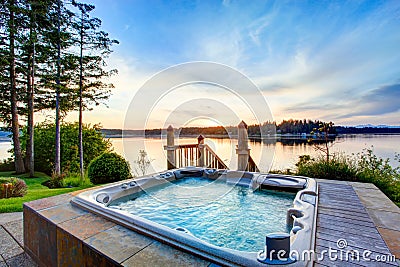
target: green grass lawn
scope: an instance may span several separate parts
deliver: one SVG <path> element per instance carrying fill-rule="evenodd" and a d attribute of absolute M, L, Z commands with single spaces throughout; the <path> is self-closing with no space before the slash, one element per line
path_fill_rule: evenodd
<path fill-rule="evenodd" d="M 15 212 L 22 211 L 22 207 L 23 203 L 38 199 L 44 198 L 57 195 L 75 191 L 89 187 L 90 185 L 81 186 L 81 187 L 49 189 L 48 187 L 42 185 L 42 183 L 50 179 L 50 177 L 44 173 L 38 172 L 34 173 L 36 178 L 28 178 L 28 174 L 18 175 L 13 175 L 12 172 L 0 172 L 0 177 L 17 177 L 24 180 L 27 184 L 28 188 L 27 194 L 23 197 L 17 197 L 4 199 L 0 199 L 0 213 Z"/>

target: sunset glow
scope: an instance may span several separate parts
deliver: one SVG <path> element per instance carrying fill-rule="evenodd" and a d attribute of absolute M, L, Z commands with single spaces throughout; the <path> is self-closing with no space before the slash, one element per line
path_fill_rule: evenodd
<path fill-rule="evenodd" d="M 203 1 L 182 3 L 166 2 L 96 0 L 94 15 L 102 18 L 104 29 L 112 33 L 112 37 L 120 40 L 120 45 L 113 47 L 114 52 L 108 60 L 109 66 L 119 70 L 119 74 L 112 78 L 115 88 L 108 104 L 109 108 L 97 107 L 91 112 L 85 112 L 85 121 L 93 123 L 101 122 L 105 128 L 122 128 L 127 107 L 137 91 L 149 78 L 166 68 L 181 63 L 195 61 L 209 61 L 225 64 L 236 69 L 254 81 L 266 99 L 276 121 L 291 118 L 301 119 L 306 118 L 333 121 L 338 125 L 380 124 L 399 125 L 400 71 L 400 40 L 398 15 L 400 11 L 400 1 L 353 1 L 349 2 L 291 1 L 287 2 L 281 1 Z M 152 121 L 147 127 L 160 128 L 174 108 L 200 96 L 194 88 L 184 87 L 179 95 L 166 96 L 157 107 L 157 114 L 151 114 Z M 207 94 L 222 102 L 237 113 L 240 118 L 252 121 L 230 96 L 217 89 Z M 202 115 L 217 118 L 220 111 L 219 106 L 212 106 Z M 67 120 L 77 120 L 76 114 L 70 113 Z M 235 117 L 230 124 L 239 123 Z M 191 112 L 185 108 L 180 112 Z M 199 121 L 199 126 L 206 122 Z"/>

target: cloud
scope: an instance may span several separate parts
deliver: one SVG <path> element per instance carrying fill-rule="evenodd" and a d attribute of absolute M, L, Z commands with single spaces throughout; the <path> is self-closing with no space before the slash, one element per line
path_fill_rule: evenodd
<path fill-rule="evenodd" d="M 232 30 L 232 31 L 228 33 L 215 36 L 208 36 L 201 39 L 198 43 L 196 57 L 203 60 L 209 60 L 226 64 L 230 66 L 237 66 L 240 59 L 242 55 L 241 42 L 241 35 L 236 30 Z"/>
<path fill-rule="evenodd" d="M 382 115 L 398 111 L 400 110 L 400 101 L 399 103 L 400 95 L 400 83 L 396 83 L 398 84 L 386 85 L 370 91 L 360 98 L 358 101 L 354 102 L 354 106 L 353 106 L 356 111 L 349 114 L 346 116 L 351 116 Z"/>
<path fill-rule="evenodd" d="M 223 6 L 228 7 L 230 6 L 231 2 L 230 0 L 223 0 L 222 3 Z"/>
<path fill-rule="evenodd" d="M 276 14 L 272 13 L 269 13 L 266 15 L 261 17 L 249 25 L 249 35 L 251 39 L 257 46 L 261 45 L 260 37 L 262 34 L 270 25 L 274 15 Z"/>
<path fill-rule="evenodd" d="M 305 102 L 294 105 L 289 103 L 283 110 L 286 114 L 319 114 L 317 115 L 326 119 L 342 122 L 341 121 L 355 120 L 359 117 L 371 118 L 373 116 L 381 116 L 395 113 L 400 111 L 400 102 L 397 100 L 400 99 L 400 83 L 389 85 L 384 85 L 368 91 L 363 94 L 354 94 L 350 97 L 346 97 L 342 95 L 342 99 L 335 102 L 331 100 L 327 99 L 319 101 L 313 103 Z"/>
<path fill-rule="evenodd" d="M 194 60 L 219 62 L 237 68 L 256 83 L 279 118 L 297 117 L 324 118 L 358 124 L 357 120 L 368 120 L 375 116 L 391 124 L 400 123 L 394 114 L 398 114 L 399 84 L 398 80 L 400 55 L 400 34 L 395 34 L 399 27 L 400 2 L 396 1 L 382 3 L 353 1 L 342 3 L 296 2 L 274 1 L 241 3 L 234 1 L 225 0 L 217 3 L 202 1 L 195 4 L 176 6 L 168 4 L 159 4 L 156 9 L 145 1 L 139 2 L 134 6 L 115 2 L 114 7 L 130 16 L 115 15 L 113 20 L 120 23 L 113 28 L 121 28 L 121 44 L 112 56 L 114 62 L 120 71 L 118 77 L 113 78 L 116 88 L 110 102 L 110 108 L 125 110 L 136 89 L 148 78 L 161 69 L 175 64 Z M 129 36 L 123 31 L 124 25 L 131 25 Z M 251 90 L 242 89 L 241 94 L 252 94 Z M 225 97 L 217 96 L 222 100 L 229 102 Z M 108 15 L 107 8 L 102 11 Z M 103 8 L 99 1 L 98 8 Z"/>
<path fill-rule="evenodd" d="M 292 10 L 287 10 L 292 22 L 284 21 L 279 23 L 272 21 L 262 36 L 264 40 L 264 54 L 257 52 L 259 59 L 251 69 L 256 75 L 255 79 L 260 87 L 269 89 L 271 85 L 285 83 L 285 93 L 289 90 L 294 92 L 301 88 L 305 95 L 310 94 L 337 97 L 339 92 L 344 92 L 350 88 L 358 94 L 363 91 L 366 86 L 378 86 L 383 82 L 391 82 L 398 73 L 397 63 L 400 59 L 400 51 L 395 48 L 400 42 L 400 36 L 392 34 L 399 25 L 393 18 L 393 13 L 399 10 L 399 5 L 388 4 L 367 9 L 362 16 L 356 12 L 341 6 L 339 12 L 350 16 L 335 16 L 338 10 L 331 13 L 326 10 L 319 12 L 312 8 L 305 18 Z M 354 10 L 364 8 L 354 4 Z M 276 18 L 282 18 L 283 9 Z M 273 53 L 269 52 L 271 44 L 274 48 Z M 279 34 L 280 27 L 284 29 Z M 286 29 L 291 27 L 292 31 Z M 327 7 L 333 9 L 336 7 Z"/>
<path fill-rule="evenodd" d="M 336 104 L 327 104 L 323 103 L 319 104 L 315 104 L 303 103 L 305 104 L 301 105 L 290 106 L 286 108 L 285 107 L 285 111 L 290 112 L 299 112 L 310 111 L 325 110 L 323 111 L 335 110 L 340 109 L 344 107 L 344 105 Z"/>

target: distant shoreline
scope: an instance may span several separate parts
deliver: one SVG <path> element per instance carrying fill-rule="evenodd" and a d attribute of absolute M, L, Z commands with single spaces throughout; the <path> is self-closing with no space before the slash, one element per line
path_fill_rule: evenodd
<path fill-rule="evenodd" d="M 158 134 L 148 133 L 143 136 L 143 131 L 133 130 L 128 130 L 128 132 L 135 132 L 137 133 L 119 134 L 108 134 L 108 129 L 101 129 L 102 132 L 105 138 L 138 138 L 142 137 L 149 138 L 161 138 L 167 136 L 164 134 Z M 311 138 L 316 139 L 316 137 L 310 134 L 289 134 L 264 135 L 264 138 L 262 138 L 258 135 L 249 135 L 249 139 L 306 139 Z M 330 135 L 332 138 L 344 136 L 373 135 L 380 135 L 384 136 L 395 135 L 400 135 L 400 130 L 399 132 L 376 132 L 354 133 L 339 133 L 334 135 Z M 208 134 L 203 135 L 207 138 L 237 138 L 237 135 L 231 134 L 233 135 Z M 0 136 L 0 143 L 9 142 L 13 140 L 6 136 Z M 186 134 L 178 136 L 188 138 L 198 138 L 199 134 Z M 376 129 L 381 129 L 380 127 Z M 123 131 L 119 129 L 119 131 Z"/>
<path fill-rule="evenodd" d="M 304 138 L 317 137 L 309 133 L 316 127 L 312 122 L 310 122 L 304 126 L 293 124 L 276 126 L 272 125 L 261 125 L 263 126 L 252 125 L 248 126 L 248 131 L 249 137 L 260 138 L 261 136 L 269 138 L 268 136 L 275 138 L 288 138 L 295 137 Z M 174 128 L 174 134 L 184 137 L 192 137 L 201 134 L 205 136 L 218 138 L 229 137 L 235 137 L 237 134 L 237 127 L 229 126 L 225 127 L 219 126 L 213 127 L 194 127 Z M 329 132 L 331 136 L 349 134 L 400 134 L 400 127 L 354 127 L 334 126 Z M 166 135 L 167 129 L 157 129 L 134 130 L 120 129 L 103 129 L 101 131 L 107 138 L 136 137 L 158 137 Z M 323 132 L 316 130 L 317 136 L 323 136 Z"/>
<path fill-rule="evenodd" d="M 304 137 L 300 134 L 277 134 L 273 135 L 264 136 L 268 138 L 260 138 L 260 136 L 253 136 L 249 135 L 249 139 L 300 139 L 317 138 L 309 134 Z M 146 134 L 145 136 L 137 134 L 117 135 L 107 135 L 106 133 L 105 138 L 159 138 L 166 137 L 166 135 Z M 380 135 L 384 136 L 395 135 L 400 135 L 400 133 L 360 133 L 352 134 L 341 134 L 331 135 L 330 138 L 333 138 L 347 136 L 373 135 Z M 205 135 L 206 138 L 232 138 L 236 139 L 238 135 Z M 178 137 L 189 138 L 196 138 L 200 135 L 181 135 Z"/>

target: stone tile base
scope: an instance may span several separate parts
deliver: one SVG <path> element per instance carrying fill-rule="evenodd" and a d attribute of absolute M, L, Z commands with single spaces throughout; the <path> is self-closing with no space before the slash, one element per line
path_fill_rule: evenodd
<path fill-rule="evenodd" d="M 72 194 L 67 194 L 39 200 L 24 204 L 24 243 L 25 251 L 41 266 L 144 266 L 189 266 L 210 266 L 209 262 L 161 243 L 149 237 L 145 236 L 93 214 L 71 205 Z"/>

